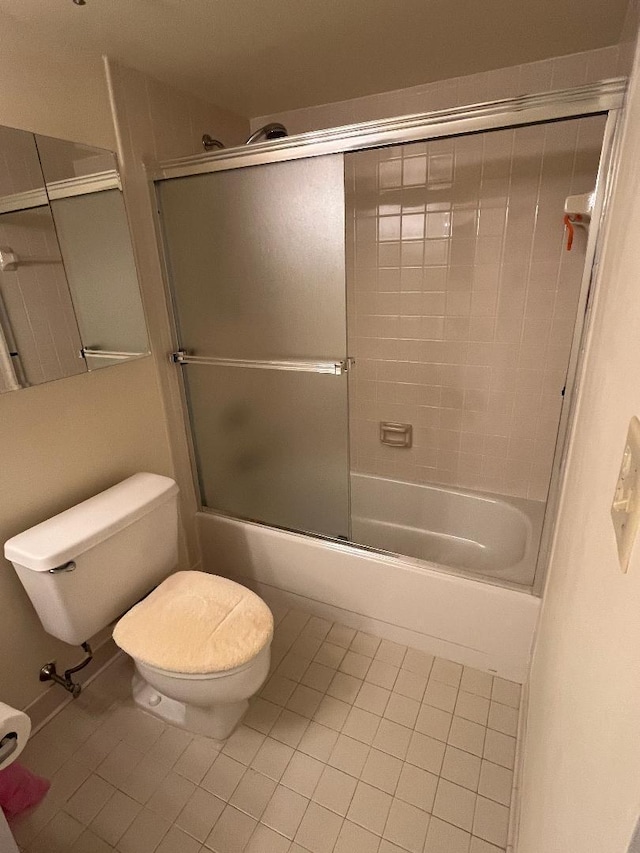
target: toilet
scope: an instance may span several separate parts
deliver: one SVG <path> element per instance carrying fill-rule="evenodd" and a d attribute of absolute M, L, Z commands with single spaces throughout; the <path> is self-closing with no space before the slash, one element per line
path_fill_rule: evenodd
<path fill-rule="evenodd" d="M 220 739 L 229 736 L 248 708 L 248 701 L 261 687 L 269 673 L 273 618 L 269 608 L 255 593 L 228 579 L 198 571 L 175 571 L 178 559 L 178 487 L 171 478 L 148 473 L 140 473 L 6 541 L 4 555 L 11 561 L 46 631 L 66 643 L 79 645 L 117 619 L 113 634 L 115 643 L 134 660 L 133 701 L 140 707 L 163 720 L 193 732 Z"/>

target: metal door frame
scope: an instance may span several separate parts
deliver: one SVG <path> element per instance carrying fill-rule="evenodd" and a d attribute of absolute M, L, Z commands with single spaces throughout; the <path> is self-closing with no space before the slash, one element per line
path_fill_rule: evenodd
<path fill-rule="evenodd" d="M 160 219 L 155 184 L 166 180 L 330 154 L 349 152 L 468 134 L 602 115 L 607 115 L 592 215 L 560 420 L 535 576 L 530 592 L 541 596 L 559 508 L 563 472 L 568 450 L 568 439 L 575 412 L 577 385 L 591 314 L 599 252 L 598 239 L 611 189 L 616 147 L 627 82 L 626 78 L 613 78 L 584 86 L 395 118 L 372 121 L 305 133 L 263 143 L 220 150 L 148 165 L 147 170 L 154 210 L 154 223 L 167 294 L 174 346 L 177 350 L 177 329 L 175 307 Z M 180 386 L 192 471 L 201 510 L 221 515 L 226 514 L 202 505 L 192 432 L 189 426 L 185 384 L 181 377 Z M 347 546 L 370 552 L 386 554 L 402 559 L 402 555 L 350 542 Z M 338 543 L 345 548 L 344 540 L 293 529 L 292 532 Z M 187 363 L 173 352 L 168 355 L 172 362 Z M 474 576 L 478 581 L 496 584 L 495 579 Z"/>

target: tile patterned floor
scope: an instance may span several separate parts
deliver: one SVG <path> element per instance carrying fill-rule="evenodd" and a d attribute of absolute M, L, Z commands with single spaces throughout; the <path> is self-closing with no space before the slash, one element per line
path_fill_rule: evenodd
<path fill-rule="evenodd" d="M 132 663 L 121 657 L 31 740 L 23 756 L 26 766 L 53 779 L 50 794 L 37 810 L 13 826 L 19 846 L 29 853 L 317 853 L 500 853 L 506 846 L 520 687 L 514 683 L 294 610 L 275 612 L 277 626 L 274 640 L 272 674 L 241 725 L 227 741 L 215 741 L 173 728 L 135 708 L 128 697 Z"/>

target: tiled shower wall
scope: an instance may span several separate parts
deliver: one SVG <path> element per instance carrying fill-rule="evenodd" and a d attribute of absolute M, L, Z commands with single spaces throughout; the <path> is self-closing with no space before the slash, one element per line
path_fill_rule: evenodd
<path fill-rule="evenodd" d="M 602 116 L 553 124 L 498 131 L 346 155 L 348 321 L 350 354 L 356 358 L 351 387 L 352 470 L 417 482 L 443 483 L 544 501 L 547 493 L 585 254 L 586 234 L 579 232 L 570 253 L 564 247 L 563 208 L 566 195 L 590 191 L 594 185 L 604 126 Z M 379 441 L 379 421 L 410 423 L 413 427 L 413 448 L 390 448 Z"/>

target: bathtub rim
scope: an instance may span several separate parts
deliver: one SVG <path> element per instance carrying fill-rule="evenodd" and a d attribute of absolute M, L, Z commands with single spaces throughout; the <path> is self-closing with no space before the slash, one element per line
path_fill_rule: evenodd
<path fill-rule="evenodd" d="M 535 598 L 541 598 L 541 593 L 535 591 L 535 576 L 531 584 L 521 584 L 500 578 L 490 577 L 468 570 L 458 569 L 433 562 L 399 554 L 320 533 L 298 530 L 243 517 L 201 505 L 198 511 L 204 514 L 240 522 L 260 528 L 265 528 L 303 538 L 321 541 L 332 549 L 341 552 L 357 551 L 372 554 L 390 564 L 400 565 L 413 571 L 434 572 L 488 585 L 530 595 Z M 489 493 L 472 492 L 471 494 L 492 497 Z"/>

